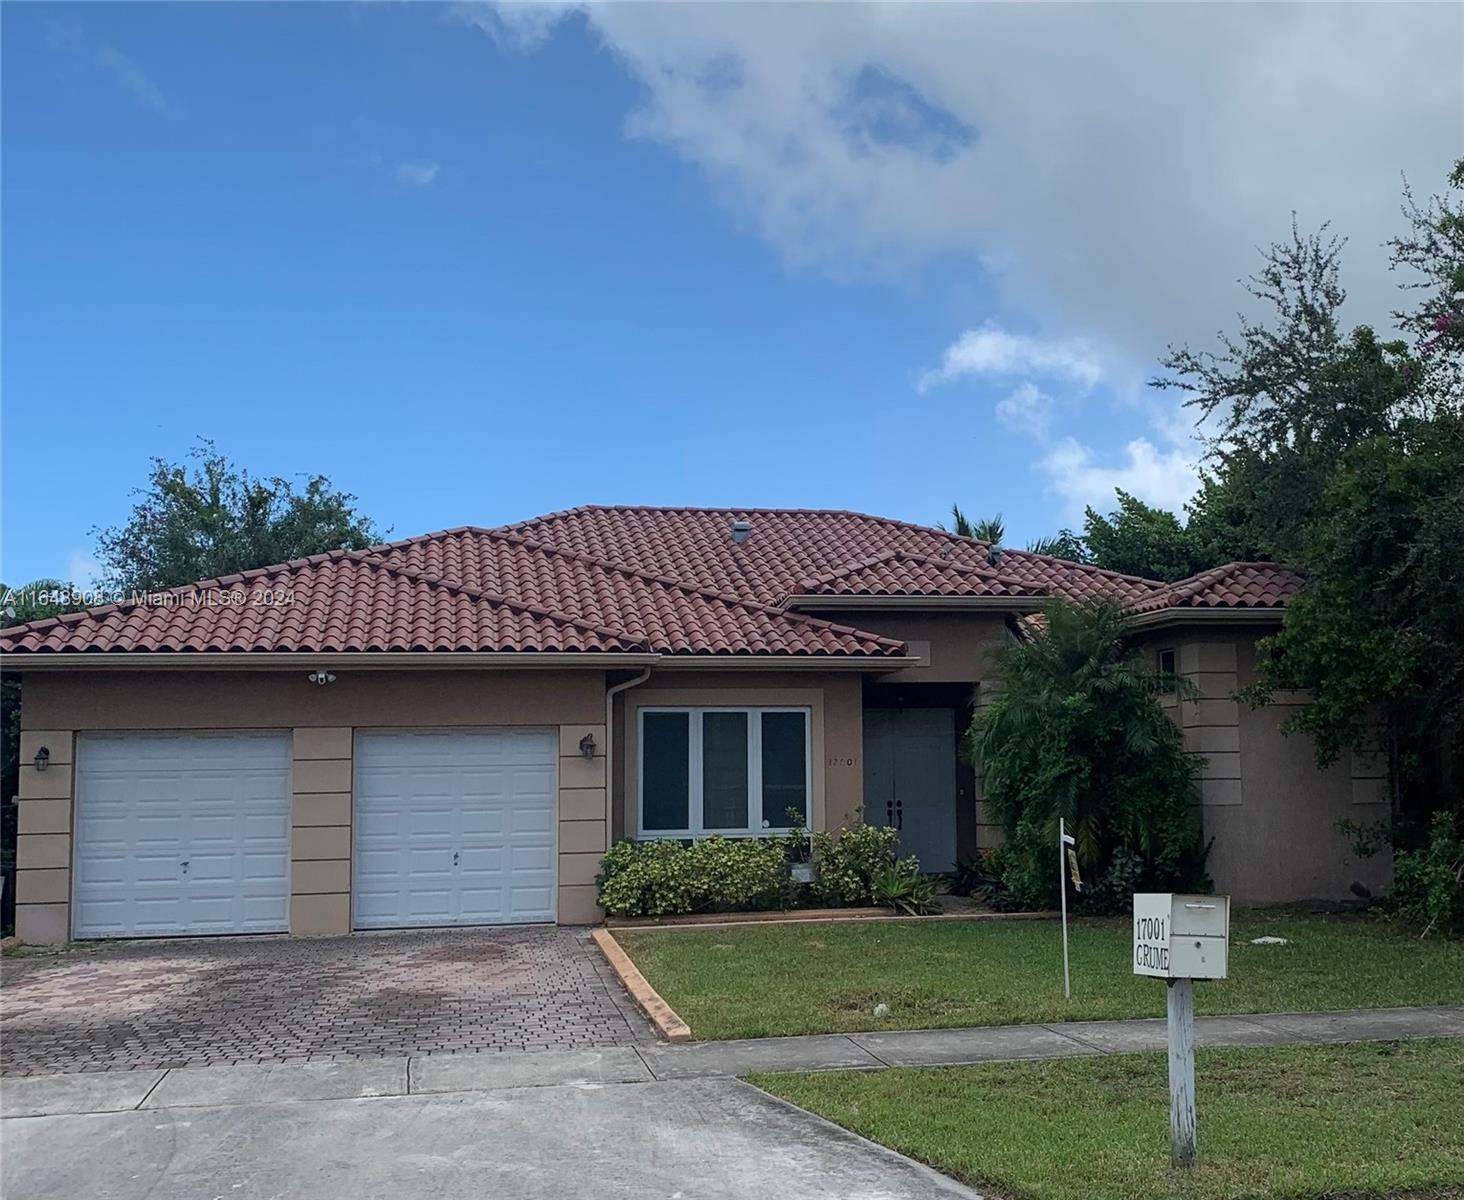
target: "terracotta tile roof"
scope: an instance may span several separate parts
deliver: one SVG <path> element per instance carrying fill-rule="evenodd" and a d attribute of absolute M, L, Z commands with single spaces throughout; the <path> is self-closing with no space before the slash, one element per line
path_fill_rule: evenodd
<path fill-rule="evenodd" d="M 1048 594 L 1043 588 L 994 571 L 899 551 L 888 551 L 836 571 L 803 580 L 794 588 L 797 593 L 808 595 L 848 596 L 923 596 L 1041 598 Z"/>
<path fill-rule="evenodd" d="M 712 589 L 694 587 L 669 577 L 636 570 L 583 553 L 542 546 L 508 530 L 460 530 L 382 548 L 381 561 L 434 578 L 553 606 L 574 616 L 603 623 L 639 641 L 650 652 L 669 654 L 890 655 L 904 653 L 904 643 L 803 614 L 789 612 Z"/>
<path fill-rule="evenodd" d="M 353 652 L 509 650 L 579 652 L 638 650 L 636 641 L 595 622 L 580 620 L 536 606 L 382 567 L 361 553 L 328 555 L 226 577 L 156 594 L 160 602 L 115 604 L 7 629 L 0 633 L 0 649 L 11 652 L 256 651 Z M 259 606 L 248 599 L 269 592 L 289 594 L 288 602 Z M 219 602 L 234 591 L 246 596 L 245 603 Z"/>
<path fill-rule="evenodd" d="M 342 552 L 211 581 L 169 592 L 179 603 L 111 605 L 2 631 L 0 650 L 28 652 L 217 651 L 435 651 L 627 652 L 690 655 L 898 656 L 905 644 L 808 615 L 786 612 L 686 586 L 578 555 L 535 546 L 518 537 L 486 530 L 457 529 L 356 552 Z M 275 606 L 207 603 L 207 598 L 235 590 L 251 597 L 268 591 L 292 593 L 292 601 Z M 205 597 L 204 603 L 187 603 L 189 595 Z"/>
<path fill-rule="evenodd" d="M 906 522 L 836 510 L 618 507 L 585 506 L 504 527 L 540 544 L 551 545 L 768 604 L 779 604 L 803 582 L 846 570 L 892 551 L 978 570 L 994 570 L 1015 584 L 1076 601 L 1113 595 L 1134 604 L 1163 588 L 1164 584 L 1015 549 L 1002 549 L 993 569 L 986 543 Z M 751 526 L 750 536 L 740 546 L 730 539 L 732 522 L 747 521 Z"/>
<path fill-rule="evenodd" d="M 1276 607 L 1301 585 L 1296 571 L 1276 564 L 1236 563 L 1169 585 L 1017 550 L 992 551 L 984 543 L 907 523 L 840 511 L 629 508 L 580 508 L 493 530 L 459 528 L 358 551 L 328 554 L 172 590 L 172 602 L 112 605 L 0 631 L 0 651 L 21 654 L 148 651 L 306 652 L 497 651 L 737 656 L 888 657 L 904 653 L 904 643 L 783 607 L 788 595 L 1008 597 L 1027 601 L 1052 594 L 1073 601 L 1114 597 L 1142 612 L 1174 607 Z M 288 604 L 218 603 L 220 593 L 289 592 Z M 730 537 L 733 521 L 749 521 L 751 533 L 741 545 Z"/>
<path fill-rule="evenodd" d="M 1223 565 L 1173 583 L 1134 607 L 1137 612 L 1146 612 L 1174 608 L 1281 608 L 1303 585 L 1303 576 L 1295 568 L 1282 564 L 1259 562 L 1238 562 Z"/>

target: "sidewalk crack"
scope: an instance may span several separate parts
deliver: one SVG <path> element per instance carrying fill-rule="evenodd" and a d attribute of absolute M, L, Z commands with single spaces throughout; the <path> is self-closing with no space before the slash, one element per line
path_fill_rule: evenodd
<path fill-rule="evenodd" d="M 1110 1049 L 1106 1049 L 1100 1045 L 1086 1040 L 1074 1034 L 1063 1029 L 1060 1024 L 1042 1024 L 1041 1028 L 1059 1037 L 1090 1050 L 1100 1055 L 1108 1055 L 1115 1052 Z M 1115 1022 L 1120 1025 L 1123 1022 Z"/>
<path fill-rule="evenodd" d="M 877 1054 L 868 1046 L 858 1040 L 856 1036 L 848 1034 L 844 1034 L 845 1039 L 862 1052 L 867 1054 L 883 1067 L 887 1068 L 892 1066 L 892 1064 Z"/>
<path fill-rule="evenodd" d="M 166 1079 L 171 1072 L 171 1068 L 165 1068 L 159 1077 L 134 1107 L 134 1111 L 140 1110 L 153 1093 L 157 1090 L 158 1086 Z"/>

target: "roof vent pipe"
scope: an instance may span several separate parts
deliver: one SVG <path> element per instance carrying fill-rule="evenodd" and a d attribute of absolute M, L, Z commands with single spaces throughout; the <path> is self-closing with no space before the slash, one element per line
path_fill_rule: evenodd
<path fill-rule="evenodd" d="M 750 521 L 744 520 L 733 521 L 731 528 L 731 538 L 734 543 L 740 545 L 744 543 L 750 535 L 752 526 Z"/>

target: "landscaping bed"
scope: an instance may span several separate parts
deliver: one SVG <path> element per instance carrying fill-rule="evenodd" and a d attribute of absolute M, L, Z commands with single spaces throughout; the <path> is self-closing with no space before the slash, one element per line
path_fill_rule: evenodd
<path fill-rule="evenodd" d="M 1187 1174 L 1169 1166 L 1166 1059 L 1154 1054 L 974 1066 L 751 1077 L 760 1087 L 989 1193 L 1020 1200 L 1234 1200 L 1250 1198 L 1464 1197 L 1464 1040 L 1437 1040 L 1363 1045 L 1200 1051 L 1197 1058 L 1200 1163 Z"/>
<path fill-rule="evenodd" d="M 615 936 L 649 982 L 701 1040 L 841 1032 L 1163 1016 L 1166 994 L 1162 983 L 1130 973 L 1131 929 L 1128 920 L 1084 920 L 1071 923 L 1073 997 L 1062 995 L 1060 931 L 1056 921 L 861 922 L 665 931 L 618 929 Z M 1202 1015 L 1376 1007 L 1464 1004 L 1464 941 L 1423 940 L 1382 919 L 1238 913 L 1233 922 L 1230 979 L 1196 985 L 1196 1011 Z M 1265 935 L 1287 938 L 1287 945 L 1252 945 L 1250 939 Z M 875 1018 L 874 1007 L 888 1004 L 889 1015 Z"/>

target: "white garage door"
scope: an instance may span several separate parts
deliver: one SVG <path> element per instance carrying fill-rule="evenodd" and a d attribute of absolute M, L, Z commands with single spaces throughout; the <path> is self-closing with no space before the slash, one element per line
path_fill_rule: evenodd
<path fill-rule="evenodd" d="M 487 729 L 477 730 L 359 732 L 355 741 L 354 924 L 360 928 L 554 921 L 557 733 L 541 730 Z"/>
<path fill-rule="evenodd" d="M 74 936 L 107 937 L 276 932 L 288 929 L 291 748 L 288 734 L 175 734 L 83 735 L 78 739 L 74 903 Z"/>

